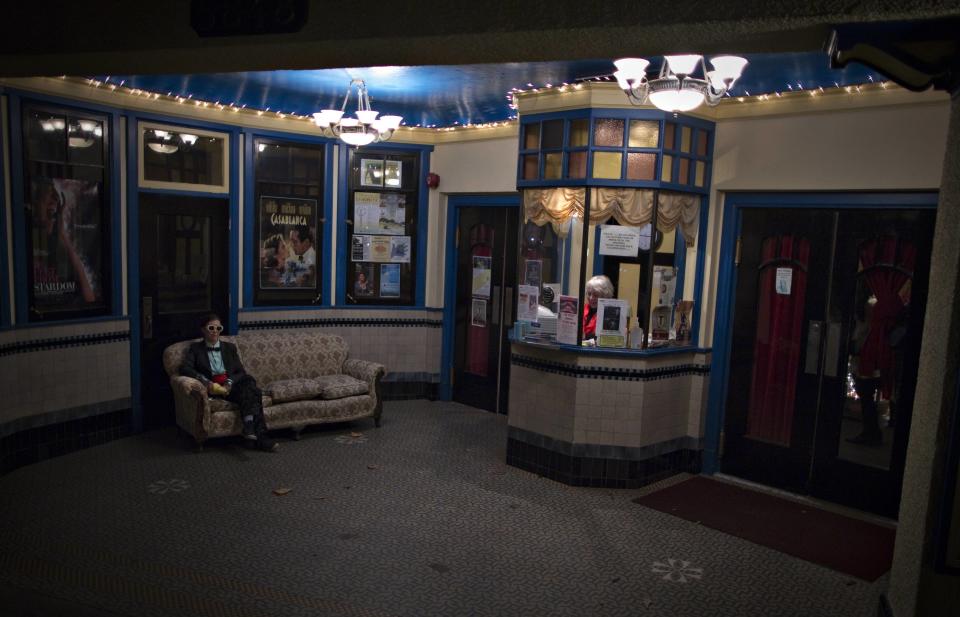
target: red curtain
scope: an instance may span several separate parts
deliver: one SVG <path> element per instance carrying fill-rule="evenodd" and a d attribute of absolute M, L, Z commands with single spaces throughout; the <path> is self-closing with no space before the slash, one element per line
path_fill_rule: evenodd
<path fill-rule="evenodd" d="M 899 316 L 909 302 L 909 295 L 904 296 L 901 292 L 906 284 L 911 279 L 916 259 L 916 250 L 913 244 L 905 241 L 898 244 L 897 239 L 891 235 L 864 242 L 859 246 L 859 257 L 867 284 L 876 301 L 869 318 L 869 331 L 860 349 L 859 371 L 861 376 L 872 376 L 879 372 L 882 395 L 888 399 L 892 392 L 894 377 L 894 352 L 889 343 L 889 336 Z"/>
<path fill-rule="evenodd" d="M 761 268 L 759 283 L 756 332 L 753 357 L 754 361 L 747 420 L 747 436 L 790 446 L 801 351 L 807 276 L 806 268 L 809 261 L 810 245 L 807 239 L 786 235 L 767 239 L 762 243 Z M 777 267 L 791 269 L 790 293 L 786 294 L 776 292 Z"/>
<path fill-rule="evenodd" d="M 477 326 L 472 323 L 472 306 L 468 306 L 466 316 L 468 324 L 467 331 L 465 372 L 484 377 L 488 376 L 490 336 L 488 326 Z M 483 223 L 472 228 L 470 233 L 471 249 L 471 255 L 469 276 L 472 286 L 473 266 L 473 257 L 490 257 L 492 253 L 494 230 Z M 484 299 L 488 302 L 487 312 L 490 312 L 490 297 Z"/>

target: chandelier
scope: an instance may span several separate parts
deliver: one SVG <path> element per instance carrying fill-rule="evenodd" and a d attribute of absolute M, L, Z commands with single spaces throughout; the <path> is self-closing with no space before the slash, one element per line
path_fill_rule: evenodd
<path fill-rule="evenodd" d="M 649 103 L 664 111 L 679 112 L 690 111 L 705 102 L 711 106 L 717 105 L 722 97 L 729 91 L 740 76 L 747 63 L 746 59 L 735 56 L 718 56 L 711 59 L 712 71 L 707 71 L 703 55 L 688 54 L 665 56 L 658 78 L 648 79 L 645 73 L 650 61 L 640 58 L 623 58 L 613 62 L 618 70 L 613 73 L 619 85 L 627 95 L 631 103 L 638 105 Z"/>
<path fill-rule="evenodd" d="M 360 79 L 353 79 L 348 87 L 341 109 L 326 109 L 313 114 L 315 124 L 322 129 L 325 136 L 339 139 L 352 146 L 363 146 L 375 142 L 388 140 L 399 126 L 402 120 L 402 116 L 388 115 L 377 118 L 378 112 L 372 110 L 364 81 Z M 343 118 L 347 104 L 355 88 L 357 99 L 356 118 Z"/>

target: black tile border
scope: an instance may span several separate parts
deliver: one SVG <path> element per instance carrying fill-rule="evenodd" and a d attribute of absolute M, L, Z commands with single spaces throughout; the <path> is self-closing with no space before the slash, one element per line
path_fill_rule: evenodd
<path fill-rule="evenodd" d="M 14 433 L 35 428 L 72 421 L 122 410 L 128 410 L 132 407 L 130 396 L 119 399 L 105 401 L 39 414 L 30 415 L 17 418 L 5 423 L 0 424 L 0 438 Z"/>
<path fill-rule="evenodd" d="M 662 480 L 681 472 L 699 473 L 701 466 L 701 451 L 686 448 L 663 453 L 643 460 L 633 460 L 601 457 L 568 455 L 513 439 L 507 439 L 507 464 L 568 485 L 592 487 L 634 489 Z"/>
<path fill-rule="evenodd" d="M 443 322 L 439 320 L 420 318 L 313 318 L 307 319 L 253 320 L 239 322 L 239 331 L 295 328 L 330 327 L 415 327 L 442 328 Z"/>
<path fill-rule="evenodd" d="M 83 334 L 74 336 L 58 337 L 26 341 L 21 341 L 0 345 L 0 357 L 11 355 L 56 349 L 104 344 L 127 341 L 130 337 L 129 331 L 92 334 Z"/>
<path fill-rule="evenodd" d="M 386 401 L 399 400 L 403 400 L 426 399 L 432 401 L 437 400 L 439 395 L 439 384 L 430 382 L 416 381 L 402 381 L 388 382 L 382 381 L 380 385 L 380 394 L 382 399 Z"/>
<path fill-rule="evenodd" d="M 702 449 L 702 441 L 698 438 L 686 436 L 659 443 L 638 447 L 577 443 L 573 443 L 557 439 L 531 431 L 513 426 L 508 426 L 508 439 L 545 449 L 569 456 L 641 461 L 681 449 L 696 450 Z"/>
<path fill-rule="evenodd" d="M 0 438 L 0 475 L 7 473 L 24 466 L 125 437 L 132 434 L 132 414 L 130 408 L 68 420 L 63 422 L 28 428 Z"/>
<path fill-rule="evenodd" d="M 710 365 L 694 364 L 684 364 L 648 369 L 630 369 L 606 367 L 585 367 L 543 360 L 517 354 L 511 354 L 511 364 L 513 365 L 549 373 L 584 379 L 596 379 L 634 381 L 648 381 L 664 379 L 687 375 L 710 375 Z"/>

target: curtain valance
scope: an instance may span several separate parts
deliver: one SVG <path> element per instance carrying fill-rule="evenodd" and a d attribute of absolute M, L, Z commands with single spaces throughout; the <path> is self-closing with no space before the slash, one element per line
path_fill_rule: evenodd
<path fill-rule="evenodd" d="M 584 212 L 585 188 L 563 188 L 524 189 L 524 206 L 525 220 L 534 222 L 538 227 L 549 223 L 559 237 L 566 237 L 572 217 L 582 217 Z M 630 188 L 593 188 L 591 196 L 590 224 L 602 224 L 612 218 L 622 225 L 638 227 L 649 223 L 652 217 L 655 190 Z M 699 224 L 700 197 L 696 195 L 666 191 L 659 191 L 657 229 L 666 234 L 679 227 L 687 246 L 695 245 Z"/>

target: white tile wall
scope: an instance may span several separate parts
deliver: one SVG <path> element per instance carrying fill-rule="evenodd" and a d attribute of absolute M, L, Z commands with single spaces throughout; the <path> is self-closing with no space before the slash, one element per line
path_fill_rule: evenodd
<path fill-rule="evenodd" d="M 316 326 L 322 331 L 342 336 L 350 348 L 350 357 L 383 363 L 389 372 L 400 373 L 427 373 L 438 376 L 440 372 L 442 329 L 432 325 L 401 326 L 397 325 L 331 325 Z M 442 313 L 435 311 L 403 311 L 359 308 L 350 310 L 320 309 L 313 311 L 276 311 L 241 313 L 240 323 L 271 321 L 291 321 L 291 327 L 297 327 L 297 320 L 326 319 L 393 319 L 441 321 Z"/>
<path fill-rule="evenodd" d="M 579 378 L 513 365 L 511 371 L 510 414 L 509 425 L 575 443 L 640 447 L 688 436 L 701 438 L 707 397 L 706 377 L 693 374 L 648 381 Z M 703 365 L 709 363 L 709 357 L 701 354 L 686 356 L 655 356 L 633 359 L 566 353 L 514 344 L 513 350 L 516 354 L 549 362 L 586 367 L 649 369 L 688 364 Z M 568 396 L 572 404 L 563 408 L 571 411 L 562 416 L 565 424 L 539 416 L 535 409 L 538 395 L 545 387 L 555 399 Z M 572 434 L 565 429 L 572 420 Z"/>
<path fill-rule="evenodd" d="M 0 424 L 14 419 L 130 397 L 130 342 L 123 340 L 72 347 L 66 347 L 14 353 L 0 357 Z M 126 321 L 89 323 L 22 329 L 5 332 L 0 344 L 38 342 L 65 337 L 127 331 L 128 325 Z"/>

